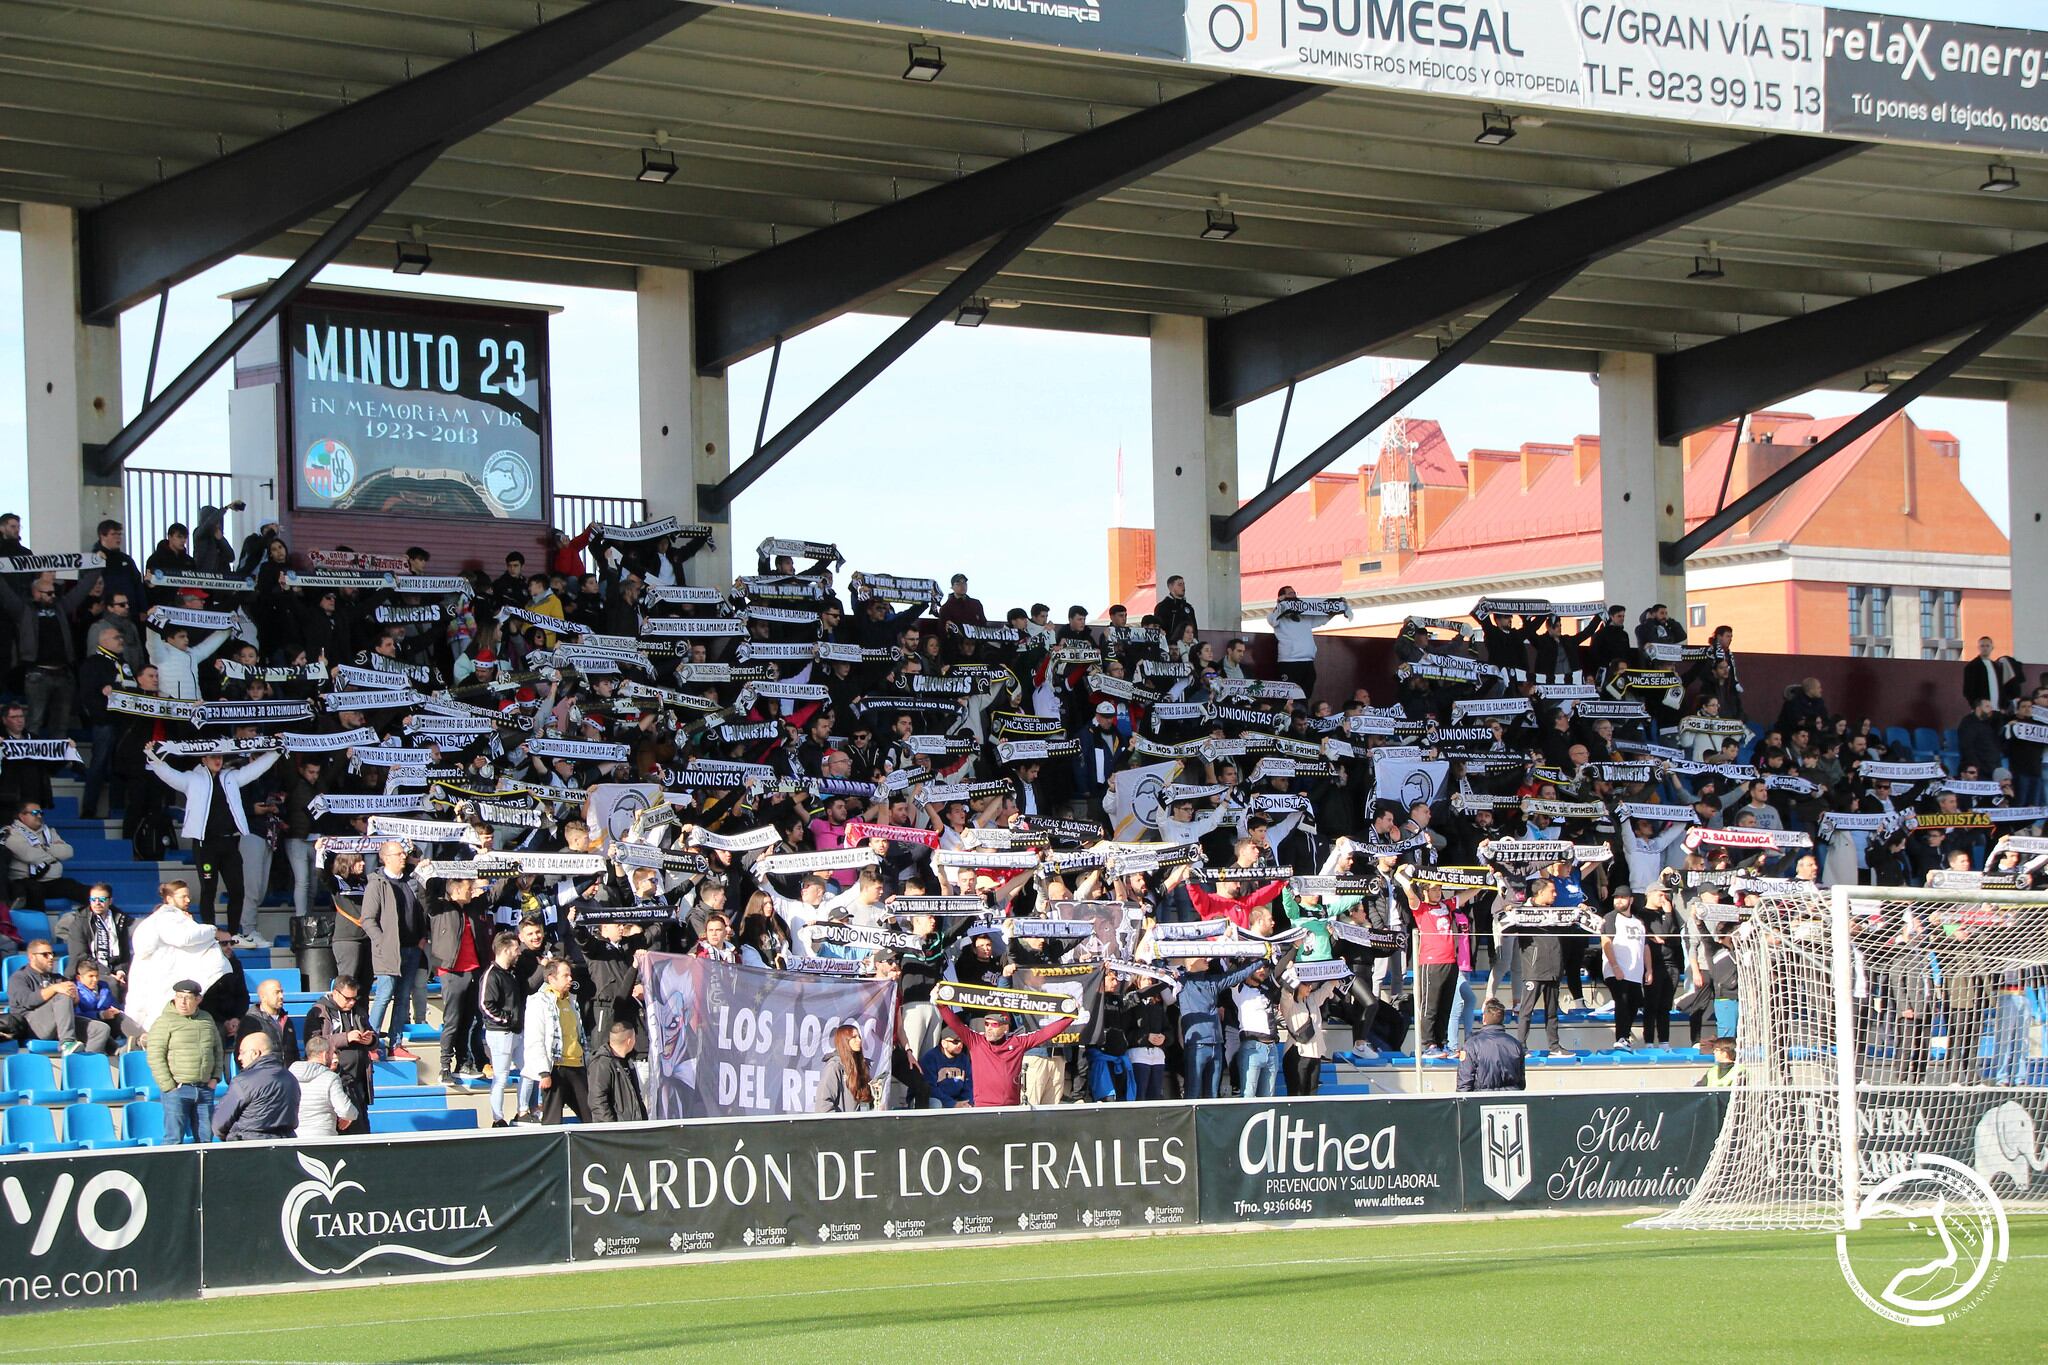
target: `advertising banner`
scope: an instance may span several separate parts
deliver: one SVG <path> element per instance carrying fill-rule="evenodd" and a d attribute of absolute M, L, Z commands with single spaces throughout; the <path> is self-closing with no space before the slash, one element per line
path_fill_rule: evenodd
<path fill-rule="evenodd" d="M 1107 1105 L 1034 1111 L 957 1110 L 698 1125 L 681 1132 L 671 1127 L 581 1128 L 571 1131 L 572 1246 L 578 1260 L 709 1252 L 743 1252 L 867 1242 L 889 1244 L 961 1236 L 992 1236 L 1170 1226 L 1196 1221 L 1195 1133 L 1190 1108 L 1180 1105 Z"/>
<path fill-rule="evenodd" d="M 818 1070 L 833 1052 L 832 1031 L 844 1023 L 858 1026 L 870 1065 L 885 1071 L 892 1044 L 897 985 L 891 981 L 818 977 L 722 963 L 708 958 L 650 953 L 642 959 L 641 976 L 650 1027 L 649 1113 L 652 1118 L 669 1119 L 810 1113 L 815 1098 Z"/>
<path fill-rule="evenodd" d="M 1291 0 L 728 0 L 748 7 L 887 25 L 921 34 L 957 34 L 1112 53 L 1235 71 L 1463 98 L 1520 110 L 1549 107 L 1782 132 L 1843 134 L 1871 139 L 2030 152 L 2048 151 L 2048 33 L 1765 0 Z"/>
<path fill-rule="evenodd" d="M 0 1314 L 196 1297 L 200 1289 L 200 1160 L 197 1147 L 6 1161 L 0 1164 Z"/>
<path fill-rule="evenodd" d="M 1195 1112 L 1202 1222 L 1280 1221 L 1456 1212 L 1461 1207 L 1455 1099 L 1334 1099 L 1205 1104 Z"/>
<path fill-rule="evenodd" d="M 938 34 L 950 33 L 1177 61 L 1186 59 L 1187 50 L 1179 0 L 741 0 L 752 7 L 871 22 Z"/>
<path fill-rule="evenodd" d="M 544 494 L 547 454 L 547 318 L 545 313 L 445 305 L 432 312 L 378 300 L 345 305 L 310 298 L 287 307 L 282 326 L 287 360 L 292 505 L 301 511 L 349 511 L 421 517 L 540 521 L 548 515 Z"/>
<path fill-rule="evenodd" d="M 564 1136 L 560 1130 L 476 1138 L 388 1142 L 361 1140 L 301 1145 L 223 1144 L 204 1149 L 204 1278 L 206 1289 L 352 1278 L 436 1275 L 450 1270 L 493 1269 L 560 1263 L 568 1260 Z"/>
<path fill-rule="evenodd" d="M 1606 1204 L 1675 1204 L 1687 1197 L 1705 1167 L 1721 1125 L 1725 1092 L 1693 1090 L 1632 1097 L 1586 1094 L 1469 1096 L 1460 1101 L 1459 1135 L 1465 1206 L 1469 1209 L 1509 1207 L 1554 1208 Z"/>
<path fill-rule="evenodd" d="M 1851 10 L 1826 10 L 1826 127 L 1831 132 L 1863 133 L 1873 138 L 2037 151 L 2048 145 L 2048 33 L 1951 22 L 1875 15 Z"/>

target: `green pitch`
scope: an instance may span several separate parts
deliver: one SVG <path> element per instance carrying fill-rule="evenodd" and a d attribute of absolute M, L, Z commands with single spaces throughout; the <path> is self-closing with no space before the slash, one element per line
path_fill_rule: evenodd
<path fill-rule="evenodd" d="M 906 1361 L 1349 1359 L 1417 1361 L 1590 1359 L 1831 1361 L 2040 1360 L 2048 1346 L 2048 1220 L 2014 1220 L 2012 1256 L 1997 1287 L 1970 1313 L 1937 1329 L 1894 1327 L 1859 1305 L 1842 1281 L 1828 1236 L 1633 1232 L 1622 1217 L 1560 1217 L 1353 1228 L 1091 1239 L 974 1249 L 894 1250 L 296 1293 L 10 1318 L 0 1344 L 0 1362 L 237 1362 L 560 1361 L 657 1362 L 747 1357 L 759 1363 Z"/>

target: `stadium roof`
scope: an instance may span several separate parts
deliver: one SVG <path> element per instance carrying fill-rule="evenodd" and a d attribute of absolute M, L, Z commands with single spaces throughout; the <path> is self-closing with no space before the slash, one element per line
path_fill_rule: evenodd
<path fill-rule="evenodd" d="M 945 36 L 942 78 L 906 82 L 904 31 L 722 7 L 462 142 L 432 165 L 340 260 L 382 266 L 417 224 L 440 271 L 579 285 L 630 287 L 637 265 L 714 267 L 1227 78 L 1189 67 Z M 987 287 L 999 323 L 1142 335 L 1155 312 L 1222 317 L 1757 140 L 1765 134 L 1554 110 L 1523 118 L 1508 146 L 1477 146 L 1478 104 L 1344 87 L 1069 212 Z M 16 0 L 0 9 L 0 199 L 98 206 L 459 58 L 577 6 L 464 0 Z M 2019 189 L 1985 195 L 1985 152 L 1881 145 L 1594 264 L 1484 351 L 1487 362 L 1586 370 L 1604 349 L 1669 353 L 2048 242 L 2048 159 L 2018 157 Z M 2048 379 L 2048 318 L 2036 317 L 1943 390 L 1998 398 L 2005 380 Z M 956 259 L 860 306 L 900 314 L 915 310 L 967 262 Z M 263 253 L 296 256 L 340 215 L 337 207 L 262 244 Z M 669 184 L 640 183 L 641 154 L 660 134 L 678 169 Z M 1199 236 L 1219 193 L 1240 224 L 1228 241 Z M 1382 349 L 1392 355 L 1431 356 L 1441 336 L 1432 331 Z M 1698 255 L 1721 257 L 1722 278 L 1690 279 Z"/>

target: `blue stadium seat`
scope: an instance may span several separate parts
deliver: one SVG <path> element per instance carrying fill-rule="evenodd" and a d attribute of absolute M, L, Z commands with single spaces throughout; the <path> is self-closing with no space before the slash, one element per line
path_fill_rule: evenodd
<path fill-rule="evenodd" d="M 4 959 L 0 959 L 0 986 L 4 986 L 5 982 L 13 977 L 14 973 L 27 965 L 28 959 L 25 952 L 5 955 Z"/>
<path fill-rule="evenodd" d="M 48 1057 L 34 1053 L 18 1053 L 5 1059 L 5 1084 L 9 1089 L 20 1090 L 29 1105 L 56 1105 L 72 1103 L 82 1099 L 82 1091 L 58 1086 L 56 1067 Z"/>
<path fill-rule="evenodd" d="M 164 1111 L 160 1102 L 151 1100 L 132 1103 L 123 1109 L 121 1117 L 125 1136 L 141 1145 L 161 1145 L 166 1135 Z"/>
<path fill-rule="evenodd" d="M 1923 761 L 1939 758 L 1943 749 L 1941 734 L 1930 727 L 1914 727 L 1912 734 L 1912 743 L 1917 757 Z"/>
<path fill-rule="evenodd" d="M 1890 726 L 1884 728 L 1883 735 L 1887 749 L 1911 750 L 1915 747 L 1911 732 L 1900 726 Z"/>
<path fill-rule="evenodd" d="M 51 935 L 51 917 L 45 910 L 13 909 L 10 915 L 24 944 L 38 938 L 48 939 Z"/>
<path fill-rule="evenodd" d="M 119 1104 L 143 1098 L 141 1089 L 130 1086 L 117 1086 L 109 1059 L 102 1054 L 79 1051 L 63 1057 L 63 1081 L 66 1086 L 82 1091 L 86 1100 L 95 1104 Z"/>
<path fill-rule="evenodd" d="M 140 1139 L 125 1139 L 116 1135 L 111 1110 L 102 1104 L 87 1103 L 73 1106 L 64 1112 L 66 1140 L 82 1144 L 86 1149 L 96 1151 L 144 1146 Z"/>
<path fill-rule="evenodd" d="M 160 1092 L 149 1066 L 146 1054 L 139 1049 L 120 1054 L 120 1084 L 135 1088 L 142 1097 L 151 1100 L 160 1099 Z"/>
<path fill-rule="evenodd" d="M 55 1121 L 51 1110 L 35 1105 L 23 1105 L 0 1110 L 0 1138 L 30 1153 L 76 1151 L 82 1148 L 82 1143 L 59 1141 Z"/>
<path fill-rule="evenodd" d="M 381 1092 L 377 1094 L 373 1108 L 379 1111 L 392 1110 L 435 1110 L 447 1108 L 448 1093 L 444 1088 L 434 1087 L 431 1094 L 418 1094 L 392 1095 Z"/>
<path fill-rule="evenodd" d="M 471 1108 L 434 1110 L 391 1110 L 379 1104 L 371 1106 L 370 1131 L 378 1134 L 473 1130 L 478 1127 L 478 1112 Z"/>
<path fill-rule="evenodd" d="M 296 968 L 266 967 L 248 972 L 250 987 L 252 995 L 264 980 L 276 980 L 287 995 L 302 992 L 304 985 L 302 973 Z"/>

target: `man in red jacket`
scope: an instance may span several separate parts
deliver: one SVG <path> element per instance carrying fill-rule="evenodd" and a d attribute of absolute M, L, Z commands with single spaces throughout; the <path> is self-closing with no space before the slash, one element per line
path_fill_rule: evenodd
<path fill-rule="evenodd" d="M 1026 1052 L 1047 1043 L 1073 1025 L 1073 1018 L 1059 1015 L 1035 1031 L 1019 1036 L 1009 1036 L 1009 1016 L 991 1013 L 982 1018 L 982 1032 L 976 1033 L 945 1004 L 937 1005 L 940 1018 L 964 1044 L 969 1055 L 973 1108 L 1016 1105 L 1020 1098 L 1020 1076 Z"/>
<path fill-rule="evenodd" d="M 1186 887 L 1188 896 L 1201 919 L 1225 918 L 1240 928 L 1247 928 L 1250 911 L 1270 902 L 1280 895 L 1287 885 L 1286 879 L 1278 879 L 1242 895 L 1210 893 L 1190 880 Z M 1232 878 L 1227 870 L 1219 877 L 1219 888 L 1229 888 L 1233 891 L 1243 883 Z"/>

